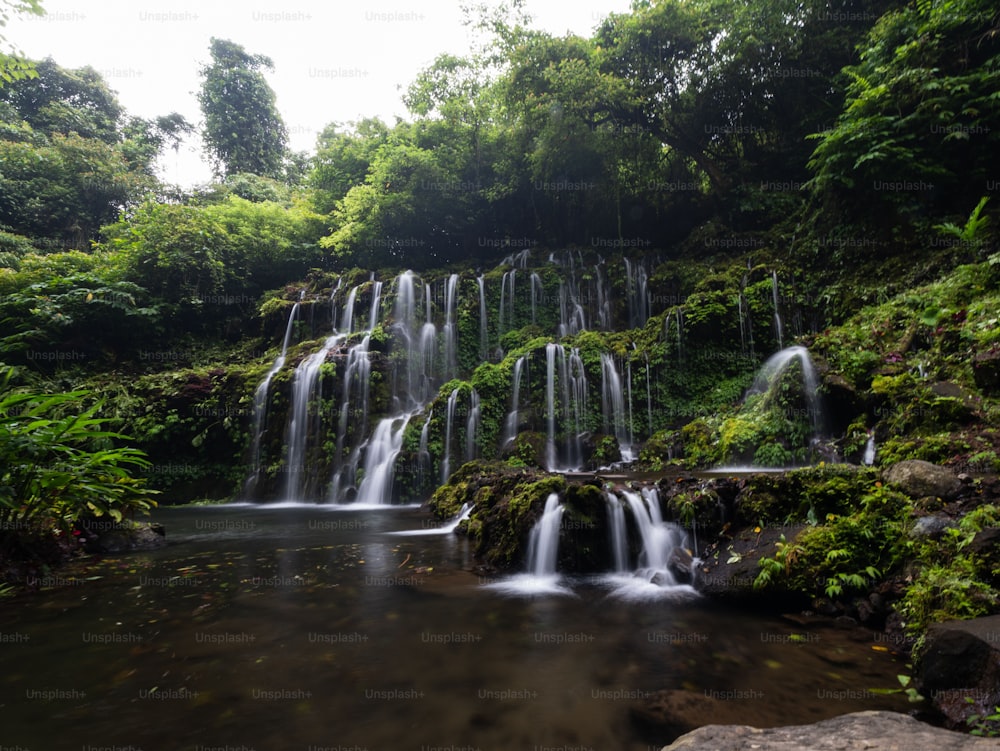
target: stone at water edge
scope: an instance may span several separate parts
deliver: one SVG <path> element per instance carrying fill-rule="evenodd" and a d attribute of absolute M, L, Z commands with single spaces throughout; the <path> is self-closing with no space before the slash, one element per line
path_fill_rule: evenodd
<path fill-rule="evenodd" d="M 932 496 L 948 500 L 952 499 L 959 494 L 963 484 L 951 470 L 922 460 L 906 460 L 895 464 L 886 470 L 883 476 L 884 480 L 898 487 L 905 493 L 913 498 Z"/>
<path fill-rule="evenodd" d="M 973 714 L 983 716 L 992 714 L 1000 703 L 1000 614 L 976 619 L 950 621 L 933 624 L 927 629 L 924 645 L 919 654 L 916 667 L 917 688 L 945 718 L 945 725 L 964 729 L 967 717 Z M 1000 748 L 1000 739 L 995 743 Z"/>
<path fill-rule="evenodd" d="M 894 751 L 997 751 L 1000 747 L 1000 740 L 974 737 L 924 724 L 907 715 L 883 711 L 864 711 L 844 715 L 808 725 L 792 726 L 763 729 L 742 725 L 709 725 L 685 734 L 666 747 L 662 751 L 747 751 L 751 749 L 762 751 Z"/>

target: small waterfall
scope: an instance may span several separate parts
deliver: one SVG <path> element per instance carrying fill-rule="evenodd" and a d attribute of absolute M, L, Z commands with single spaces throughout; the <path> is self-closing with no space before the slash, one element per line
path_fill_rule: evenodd
<path fill-rule="evenodd" d="M 498 313 L 498 338 L 502 338 L 506 332 L 515 328 L 514 324 L 515 302 L 514 298 L 516 274 L 517 270 L 515 268 L 504 272 L 502 279 L 500 303 Z"/>
<path fill-rule="evenodd" d="M 340 334 L 335 334 L 326 339 L 321 349 L 300 362 L 293 377 L 291 403 L 292 401 L 291 417 L 287 428 L 285 442 L 288 450 L 285 466 L 286 478 L 284 496 L 285 500 L 304 500 L 310 493 L 310 475 L 306 470 L 306 456 L 309 440 L 318 422 L 318 415 L 311 413 L 310 404 L 319 402 L 322 394 L 316 393 L 320 368 L 326 362 L 328 355 L 345 337 Z"/>
<path fill-rule="evenodd" d="M 530 276 L 531 296 L 531 323 L 534 324 L 537 322 L 537 307 L 541 302 L 543 298 L 543 288 L 542 281 L 539 275 L 533 272 Z"/>
<path fill-rule="evenodd" d="M 455 319 L 455 314 L 457 302 L 457 287 L 459 278 L 458 274 L 451 274 L 447 279 L 445 291 L 445 321 L 443 330 L 444 350 L 444 370 L 443 377 L 445 381 L 453 379 L 457 371 L 457 331 Z M 428 312 L 428 322 L 431 320 Z"/>
<path fill-rule="evenodd" d="M 414 536 L 445 535 L 452 534 L 462 522 L 470 517 L 473 509 L 473 505 L 466 503 L 461 508 L 459 513 L 445 524 L 439 527 L 424 529 L 406 530 L 390 532 L 390 534 L 398 536 Z"/>
<path fill-rule="evenodd" d="M 470 404 L 469 413 L 466 426 L 466 461 L 470 461 L 476 458 L 478 454 L 476 441 L 479 429 L 480 421 L 480 398 L 478 392 L 472 388 L 470 395 Z"/>
<path fill-rule="evenodd" d="M 611 294 L 607 279 L 601 268 L 603 258 L 600 263 L 594 267 L 596 279 L 597 319 L 597 325 L 600 330 L 611 330 L 612 326 L 611 303 Z"/>
<path fill-rule="evenodd" d="M 631 435 L 626 426 L 626 418 L 625 399 L 620 376 L 615 365 L 613 357 L 608 353 L 601 353 L 602 379 L 602 406 L 603 428 L 605 433 L 613 433 L 618 441 L 620 447 L 622 461 L 633 461 Z"/>
<path fill-rule="evenodd" d="M 456 388 L 450 393 L 447 404 L 446 419 L 446 427 L 445 442 L 442 463 L 441 484 L 446 483 L 451 471 L 450 462 L 453 425 L 454 421 L 459 390 Z"/>
<path fill-rule="evenodd" d="M 556 569 L 560 527 L 564 506 L 560 504 L 559 494 L 552 493 L 547 498 L 542 516 L 531 530 L 529 541 L 528 556 L 528 571 L 536 577 L 546 577 L 556 574 Z"/>
<path fill-rule="evenodd" d="M 511 410 L 508 414 L 505 423 L 504 433 L 501 446 L 506 446 L 514 441 L 517 435 L 519 426 L 519 398 L 523 371 L 526 362 L 527 356 L 521 356 L 514 364 L 512 379 L 512 403 Z"/>
<path fill-rule="evenodd" d="M 561 280 L 559 293 L 560 297 L 560 321 L 558 332 L 559 338 L 576 335 L 587 328 L 585 312 L 579 300 L 579 296 L 575 281 L 575 277 L 571 275 L 568 282 Z"/>
<path fill-rule="evenodd" d="M 368 329 L 361 341 L 349 348 L 344 376 L 340 413 L 338 422 L 333 475 L 328 498 L 334 502 L 341 502 L 347 489 L 355 486 L 360 457 L 361 446 L 357 445 L 345 461 L 345 448 L 349 432 L 356 436 L 367 436 L 368 425 L 371 364 L 369 354 L 371 334 L 378 317 L 381 296 L 382 282 L 372 282 L 372 300 L 370 305 Z M 353 318 L 358 288 L 354 286 L 349 294 L 345 306 L 345 313 L 342 324 L 347 334 L 353 332 Z M 360 418 L 351 423 L 352 394 L 358 395 L 356 400 L 360 407 Z"/>
<path fill-rule="evenodd" d="M 776 338 L 779 350 L 783 348 L 783 328 L 779 305 L 779 289 L 777 271 L 772 271 L 772 295 L 774 310 L 774 318 Z"/>
<path fill-rule="evenodd" d="M 761 367 L 748 394 L 763 393 L 767 394 L 780 382 L 780 378 L 790 363 L 797 360 L 800 364 L 803 382 L 803 391 L 814 436 L 818 437 L 823 427 L 817 375 L 807 349 L 802 346 L 791 346 L 772 355 Z"/>
<path fill-rule="evenodd" d="M 555 395 L 556 350 L 562 350 L 558 345 L 549 342 L 546 346 L 546 405 L 547 427 L 546 456 L 547 469 L 553 471 L 557 464 L 557 456 L 555 440 L 556 424 Z"/>
<path fill-rule="evenodd" d="M 626 267 L 626 291 L 629 321 L 629 328 L 638 328 L 644 326 L 649 317 L 648 296 L 648 276 L 644 266 L 641 262 L 633 264 L 629 259 L 625 258 L 624 262 Z"/>
<path fill-rule="evenodd" d="M 429 430 L 433 416 L 433 409 L 431 409 L 426 416 L 424 423 L 421 429 L 418 451 L 418 462 L 421 481 L 423 482 L 430 473 L 431 467 L 431 458 L 428 447 L 429 441 Z"/>
<path fill-rule="evenodd" d="M 384 505 L 392 502 L 392 488 L 394 476 L 394 463 L 402 446 L 403 437 L 410 414 L 395 418 L 387 418 L 380 421 L 368 442 L 365 453 L 364 476 L 358 489 L 357 502 L 363 505 Z"/>
<path fill-rule="evenodd" d="M 645 568 L 649 574 L 662 574 L 668 585 L 676 585 L 676 579 L 668 567 L 671 555 L 677 545 L 676 528 L 663 522 L 655 496 L 648 496 L 644 498 L 638 493 L 631 491 L 621 491 L 632 512 L 637 524 L 642 542 L 642 548 L 639 558 L 640 571 Z"/>
<path fill-rule="evenodd" d="M 628 554 L 627 533 L 625 519 L 624 508 L 617 496 L 610 492 L 605 493 L 609 525 L 609 532 L 613 559 L 614 571 L 620 574 L 628 571 Z"/>
<path fill-rule="evenodd" d="M 255 392 L 253 405 L 251 461 L 250 470 L 244 486 L 244 497 L 252 498 L 260 481 L 261 471 L 261 443 L 266 417 L 268 395 L 270 384 L 276 374 L 284 365 L 294 325 L 299 309 L 299 302 L 296 302 L 291 309 L 284 336 L 281 351 Z"/>
<path fill-rule="evenodd" d="M 577 348 L 573 348 L 568 357 L 563 346 L 550 342 L 546 347 L 546 389 L 547 435 L 546 454 L 547 468 L 551 471 L 580 469 L 582 462 L 582 442 L 584 418 L 586 413 L 587 385 L 585 370 Z M 559 385 L 561 426 L 565 439 L 563 464 L 561 468 L 556 442 L 556 386 L 557 376 Z"/>
<path fill-rule="evenodd" d="M 873 466 L 876 454 L 876 447 L 874 435 L 873 433 L 869 432 L 864 452 L 862 461 L 865 466 Z"/>
<path fill-rule="evenodd" d="M 487 311 L 484 276 L 480 275 L 477 279 L 479 294 L 480 322 L 480 358 L 481 362 L 486 362 L 488 358 L 488 339 L 487 316 Z"/>

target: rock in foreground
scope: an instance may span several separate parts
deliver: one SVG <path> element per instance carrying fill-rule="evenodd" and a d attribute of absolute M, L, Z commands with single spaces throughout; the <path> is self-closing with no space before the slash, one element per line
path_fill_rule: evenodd
<path fill-rule="evenodd" d="M 978 738 L 924 724 L 906 715 L 882 711 L 867 711 L 844 715 L 812 724 L 765 729 L 736 725 L 710 725 L 683 735 L 670 745 L 665 747 L 664 751 L 809 751 L 844 751 L 856 749 L 870 751 L 996 751 L 1000 746 L 1000 740 Z"/>

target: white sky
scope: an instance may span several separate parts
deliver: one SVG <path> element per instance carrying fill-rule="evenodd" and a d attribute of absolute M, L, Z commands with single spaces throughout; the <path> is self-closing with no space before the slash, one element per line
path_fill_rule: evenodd
<path fill-rule="evenodd" d="M 442 52 L 467 53 L 471 40 L 463 24 L 459 0 L 361 0 L 290 0 L 283 2 L 256 0 L 43 0 L 47 16 L 14 18 L 4 31 L 8 40 L 33 59 L 51 56 L 63 67 L 74 68 L 89 65 L 100 71 L 129 113 L 149 118 L 176 111 L 197 125 L 202 117 L 195 97 L 200 84 L 199 69 L 209 60 L 209 39 L 214 36 L 240 43 L 250 53 L 271 56 L 276 68 L 266 75 L 277 96 L 277 105 L 288 129 L 291 149 L 313 151 L 316 137 L 325 125 L 377 115 L 389 123 L 408 115 L 400 98 L 417 73 Z M 587 36 L 609 12 L 627 12 L 630 0 L 526 0 L 535 26 L 560 36 L 568 31 Z M 197 146 L 190 145 L 175 156 L 172 151 L 163 158 L 163 178 L 188 186 L 209 180 L 212 175 Z"/>

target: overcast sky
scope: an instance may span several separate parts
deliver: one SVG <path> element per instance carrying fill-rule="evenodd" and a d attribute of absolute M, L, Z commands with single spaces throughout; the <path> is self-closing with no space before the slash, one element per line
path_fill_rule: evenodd
<path fill-rule="evenodd" d="M 329 122 L 346 122 L 376 115 L 391 123 L 407 114 L 400 98 L 417 73 L 442 52 L 465 54 L 472 40 L 463 24 L 459 0 L 429 0 L 422 2 L 399 0 L 289 0 L 285 2 L 192 0 L 43 0 L 46 17 L 13 19 L 6 28 L 6 37 L 32 58 L 53 57 L 61 66 L 73 68 L 89 64 L 100 72 L 130 114 L 151 117 L 177 111 L 196 124 L 201 117 L 196 98 L 200 67 L 207 62 L 210 37 L 222 37 L 243 45 L 250 54 L 265 54 L 273 59 L 276 69 L 266 75 L 277 96 L 277 105 L 288 128 L 292 149 L 313 151 L 317 133 Z M 560 35 L 569 31 L 587 36 L 608 12 L 627 11 L 630 0 L 526 0 L 535 26 Z M 192 145 L 176 156 L 172 152 L 163 159 L 164 179 L 186 185 L 207 181 L 211 173 L 200 152 Z"/>

